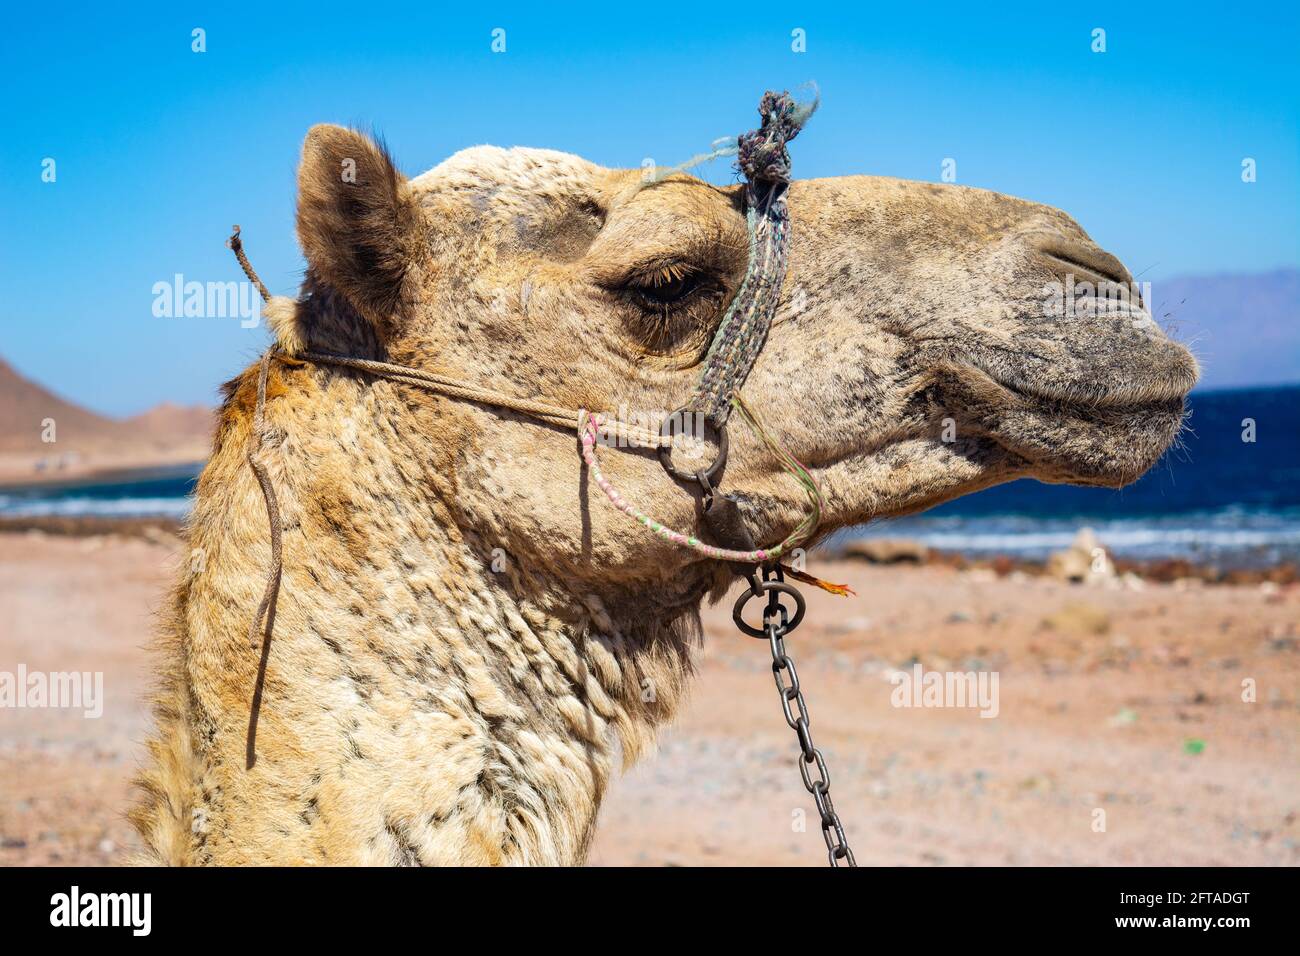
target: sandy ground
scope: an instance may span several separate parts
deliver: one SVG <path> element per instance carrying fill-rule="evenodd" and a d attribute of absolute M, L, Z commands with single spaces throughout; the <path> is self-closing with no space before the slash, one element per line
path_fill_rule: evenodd
<path fill-rule="evenodd" d="M 831 766 L 832 792 L 860 863 L 885 865 L 1046 864 L 1300 864 L 1300 588 L 1271 586 L 1148 585 L 1142 590 L 1108 590 L 935 566 L 903 568 L 819 564 L 818 574 L 853 584 L 860 596 L 847 599 L 811 592 L 808 621 L 790 640 L 813 717 L 813 731 Z M 141 700 L 149 684 L 145 643 L 178 550 L 169 544 L 112 537 L 71 538 L 0 533 L 0 669 L 103 671 L 107 701 L 101 719 L 63 711 L 0 709 L 0 864 L 114 864 L 126 858 L 135 840 L 122 815 L 147 723 Z M 618 781 L 606 803 L 591 862 L 601 865 L 823 864 L 826 856 L 810 802 L 798 779 L 793 735 L 783 723 L 764 644 L 734 634 L 728 602 L 707 612 L 707 647 L 692 702 L 663 740 L 660 754 Z M 919 661 L 924 669 L 998 672 L 998 716 L 983 720 L 975 709 L 895 708 L 888 674 Z M 1257 700 L 1242 701 L 1245 680 L 1254 680 Z"/>

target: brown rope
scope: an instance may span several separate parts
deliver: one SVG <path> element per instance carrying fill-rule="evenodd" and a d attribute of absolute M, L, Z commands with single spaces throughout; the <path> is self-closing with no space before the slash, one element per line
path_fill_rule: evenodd
<path fill-rule="evenodd" d="M 257 632 L 265 614 L 266 624 L 263 640 L 270 641 L 273 629 L 276 603 L 282 574 L 282 520 L 275 491 L 266 468 L 258 459 L 258 454 L 266 447 L 267 431 L 264 418 L 267 385 L 270 363 L 275 350 L 269 348 L 260 361 L 253 429 L 247 459 L 259 483 L 265 500 L 270 530 L 271 565 L 263 595 L 249 629 L 248 642 L 253 649 L 259 646 Z"/>
<path fill-rule="evenodd" d="M 523 413 L 553 425 L 576 430 L 585 423 L 585 411 L 551 405 L 540 401 L 517 398 L 497 391 L 468 384 L 420 369 L 375 360 L 361 359 L 309 351 L 293 356 L 303 360 L 349 368 L 429 390 L 448 397 L 477 402 Z M 672 444 L 671 437 L 665 438 L 658 432 L 614 422 L 602 425 L 602 431 L 613 433 L 642 447 L 655 448 Z M 271 295 L 256 273 L 243 250 L 239 226 L 235 225 L 233 234 L 227 241 L 246 276 L 258 289 L 264 301 L 269 302 Z M 257 415 L 262 413 L 262 399 L 258 400 Z"/>
<path fill-rule="evenodd" d="M 237 223 L 233 228 L 234 232 L 227 241 L 227 245 L 234 253 L 241 267 L 248 278 L 258 289 L 260 294 L 264 301 L 269 302 L 271 296 L 268 290 L 257 275 L 243 250 L 240 234 L 241 228 Z"/>
<path fill-rule="evenodd" d="M 522 399 L 489 389 L 460 382 L 425 370 L 373 360 L 354 358 L 305 350 L 293 357 L 321 364 L 328 364 L 357 370 L 428 390 L 448 397 L 475 402 L 522 413 L 549 424 L 572 430 L 578 428 L 585 419 L 585 412 L 528 399 Z M 625 439 L 639 447 L 656 449 L 662 446 L 671 446 L 673 439 L 664 437 L 658 432 L 617 422 L 607 422 L 602 425 L 602 431 Z"/>
<path fill-rule="evenodd" d="M 576 429 L 580 412 L 567 409 L 532 400 L 520 399 L 490 390 L 455 381 L 439 375 L 411 367 L 396 365 L 374 360 L 353 358 L 309 351 L 305 351 L 295 356 L 310 361 L 354 369 L 431 390 L 449 397 L 465 399 L 525 413 L 549 423 L 571 429 Z"/>
<path fill-rule="evenodd" d="M 264 615 L 267 621 L 263 639 L 269 642 L 273 629 L 275 609 L 282 572 L 282 521 L 274 488 L 265 467 L 258 459 L 258 454 L 266 448 L 268 436 L 265 421 L 265 405 L 270 363 L 278 350 L 273 346 L 264 353 L 259 364 L 253 426 L 246 457 L 259 483 L 265 500 L 270 528 L 272 563 L 262 597 L 249 629 L 248 642 L 252 648 L 258 647 L 257 633 Z M 271 295 L 256 273 L 243 250 L 239 224 L 235 225 L 233 233 L 227 242 L 248 279 L 257 287 L 264 301 L 269 302 Z"/>
<path fill-rule="evenodd" d="M 270 364 L 279 349 L 273 345 L 263 355 L 259 364 L 253 426 L 246 457 L 262 491 L 266 507 L 270 534 L 271 564 L 261 600 L 250 624 L 247 641 L 253 649 L 259 647 L 258 632 L 265 617 L 261 643 L 262 649 L 250 712 L 246 744 L 246 769 L 252 769 L 256 760 L 256 732 L 283 568 L 282 539 L 282 519 L 273 485 L 265 467 L 258 457 L 267 445 L 268 432 L 265 421 L 265 406 Z M 264 302 L 270 302 L 271 295 L 256 273 L 243 250 L 239 226 L 235 224 L 233 234 L 227 242 L 248 279 L 257 287 Z"/>

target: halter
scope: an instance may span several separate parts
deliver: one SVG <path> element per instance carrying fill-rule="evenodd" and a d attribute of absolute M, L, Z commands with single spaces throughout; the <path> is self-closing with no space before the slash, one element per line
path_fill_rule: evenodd
<path fill-rule="evenodd" d="M 723 143 L 711 153 L 658 174 L 656 179 L 719 156 L 736 155 L 736 170 L 743 176 L 749 248 L 746 272 L 711 341 L 698 382 L 686 404 L 663 420 L 657 432 L 628 426 L 587 410 L 574 410 L 536 400 L 522 399 L 416 368 L 379 361 L 305 350 L 289 356 L 273 345 L 259 362 L 252 439 L 247 457 L 264 496 L 271 532 L 272 561 L 266 586 L 249 631 L 249 644 L 256 648 L 264 617 L 262 669 L 266 664 L 282 570 L 282 524 L 274 488 L 260 456 L 269 439 L 264 416 L 270 362 L 275 358 L 343 367 L 432 391 L 447 397 L 518 411 L 546 424 L 577 428 L 583 462 L 610 503 L 662 539 L 728 564 L 750 584 L 736 602 L 732 615 L 741 632 L 769 640 L 775 677 L 787 723 L 797 733 L 802 755 L 801 778 L 817 805 L 831 865 L 857 865 L 829 796 L 829 777 L 822 755 L 812 742 L 808 715 L 794 667 L 782 639 L 802 621 L 806 607 L 801 593 L 785 580 L 786 574 L 838 594 L 853 593 L 846 586 L 830 584 L 780 563 L 780 558 L 809 537 L 820 523 L 821 497 L 814 478 L 798 460 L 771 437 L 739 393 L 764 345 L 775 314 L 787 268 L 790 225 L 786 199 L 791 176 L 788 147 L 818 106 L 818 101 L 800 105 L 787 93 L 767 91 L 759 102 L 760 128 Z M 805 519 L 778 544 L 756 548 L 734 495 L 718 493 L 714 485 L 727 459 L 727 425 L 733 411 L 805 491 L 810 505 Z M 595 453 L 603 435 L 657 449 L 663 469 L 675 480 L 700 486 L 700 517 L 717 544 L 672 529 L 635 508 L 602 474 Z M 717 433 L 717 454 L 708 466 L 692 471 L 681 470 L 671 461 L 676 438 L 690 415 L 699 415 Z M 238 225 L 227 244 L 266 302 L 274 301 L 244 254 Z M 750 599 L 767 596 L 762 629 L 747 623 L 742 615 Z M 253 766 L 256 720 L 262 675 L 249 727 L 248 766 Z M 783 596 L 793 602 L 793 615 L 782 603 Z"/>

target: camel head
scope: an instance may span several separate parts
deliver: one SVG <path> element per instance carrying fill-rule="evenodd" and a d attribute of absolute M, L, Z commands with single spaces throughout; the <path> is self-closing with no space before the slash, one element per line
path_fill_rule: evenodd
<path fill-rule="evenodd" d="M 682 174 L 649 177 L 548 150 L 472 148 L 409 180 L 369 138 L 326 125 L 309 132 L 300 170 L 298 228 L 309 268 L 298 300 L 274 299 L 266 312 L 284 353 L 232 381 L 211 457 L 199 481 L 188 537 L 204 569 L 183 574 L 169 612 L 156 735 L 133 818 L 155 861 L 230 863 L 575 863 L 584 860 L 613 763 L 645 753 L 686 689 L 701 599 L 729 581 L 727 567 L 652 533 L 610 504 L 580 456 L 577 430 L 513 412 L 296 356 L 306 351 L 388 361 L 521 399 L 598 412 L 650 430 L 692 395 L 709 344 L 746 270 L 748 243 L 742 187 L 718 188 Z M 810 470 L 825 497 L 818 535 L 871 518 L 906 513 L 1014 477 L 1114 486 L 1136 479 L 1174 440 L 1197 369 L 1191 356 L 1156 329 L 1139 298 L 1113 290 L 1132 277 L 1060 211 L 980 190 L 862 177 L 793 182 L 789 190 L 790 262 L 774 323 L 741 392 L 769 435 Z M 733 496 L 756 543 L 777 543 L 805 518 L 806 497 L 771 449 L 731 415 L 729 456 L 716 486 Z M 649 448 L 604 448 L 601 471 L 635 508 L 679 530 L 702 535 L 698 488 L 672 480 Z M 255 608 L 270 567 L 266 631 Z"/>
<path fill-rule="evenodd" d="M 820 534 L 878 517 L 909 513 L 1023 475 L 1054 482 L 1120 487 L 1142 475 L 1174 440 L 1198 369 L 1190 353 L 1157 328 L 1125 268 L 1061 210 L 974 188 L 864 176 L 795 181 L 788 192 L 793 235 L 778 316 L 742 393 L 769 432 L 813 472 L 826 500 Z M 352 130 L 318 125 L 306 139 L 300 175 L 299 233 L 308 262 L 307 299 L 276 331 L 285 346 L 382 357 L 511 394 L 597 411 L 652 428 L 690 395 L 711 337 L 746 268 L 747 240 L 742 187 L 717 187 L 681 173 L 653 182 L 641 170 L 607 169 L 572 155 L 537 149 L 468 148 L 414 179 L 403 178 L 382 148 Z M 718 579 L 708 563 L 653 536 L 606 503 L 582 469 L 573 434 L 473 403 L 427 398 L 412 401 L 412 448 L 425 447 L 455 491 L 448 509 L 487 546 L 594 584 L 641 594 L 646 582 L 687 582 L 678 597 Z M 757 542 L 775 543 L 802 519 L 807 500 L 770 454 L 732 419 L 730 456 L 718 484 L 736 495 Z M 603 472 L 637 508 L 683 531 L 701 528 L 691 489 L 671 481 L 649 450 L 601 449 Z"/>

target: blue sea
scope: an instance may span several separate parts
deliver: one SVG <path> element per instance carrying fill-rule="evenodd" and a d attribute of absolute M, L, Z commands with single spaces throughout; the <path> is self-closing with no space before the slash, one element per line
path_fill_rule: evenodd
<path fill-rule="evenodd" d="M 1068 545 L 1082 526 L 1092 526 L 1102 544 L 1118 556 L 1141 560 L 1176 557 L 1227 567 L 1267 567 L 1283 561 L 1300 561 L 1300 386 L 1192 393 L 1191 414 L 1180 444 L 1138 482 L 1119 490 L 1050 485 L 1030 480 L 1015 481 L 947 503 L 920 515 L 882 521 L 846 533 L 856 536 L 907 537 L 920 540 L 931 547 L 975 557 L 1004 554 L 1025 558 L 1041 558 Z M 1254 421 L 1254 442 L 1243 441 L 1247 418 Z"/>
<path fill-rule="evenodd" d="M 1018 481 L 950 502 L 921 515 L 881 521 L 845 533 L 849 535 L 915 538 L 934 548 L 978 557 L 1001 554 L 1038 559 L 1069 544 L 1081 526 L 1090 526 L 1114 555 L 1136 559 L 1180 557 L 1227 567 L 1265 567 L 1284 561 L 1300 561 L 1300 386 L 1282 387 L 1196 393 L 1190 398 L 1192 413 L 1181 444 L 1139 482 L 1122 490 L 1091 489 Z M 199 465 L 136 474 L 120 480 L 0 490 L 0 515 L 104 515 L 185 517 Z M 1254 442 L 1243 441 L 1245 419 L 1254 420 Z"/>

